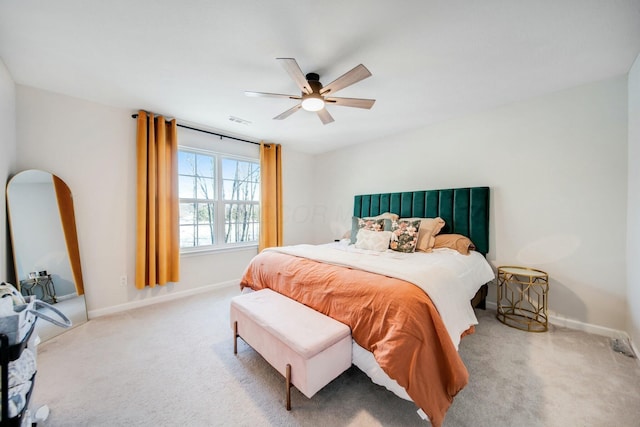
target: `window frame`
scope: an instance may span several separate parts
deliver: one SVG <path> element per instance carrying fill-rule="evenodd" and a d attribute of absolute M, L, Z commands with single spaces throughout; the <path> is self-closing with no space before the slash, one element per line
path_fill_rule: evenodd
<path fill-rule="evenodd" d="M 242 242 L 224 243 L 226 219 L 225 210 L 228 203 L 233 203 L 254 204 L 260 207 L 260 199 L 256 202 L 231 200 L 227 200 L 223 199 L 224 191 L 224 184 L 222 164 L 224 158 L 229 159 L 246 162 L 255 163 L 260 167 L 260 163 L 259 158 L 206 149 L 180 144 L 177 151 L 187 152 L 214 157 L 215 161 L 214 166 L 214 197 L 213 201 L 214 209 L 214 237 L 215 243 L 211 245 L 207 245 L 184 247 L 180 247 L 180 255 L 196 254 L 243 249 L 255 247 L 257 248 L 259 244 L 259 233 L 258 240 L 250 242 Z M 179 204 L 185 201 L 197 201 L 201 199 L 182 198 L 178 197 Z M 260 185 L 260 177 L 258 177 L 258 185 Z"/>

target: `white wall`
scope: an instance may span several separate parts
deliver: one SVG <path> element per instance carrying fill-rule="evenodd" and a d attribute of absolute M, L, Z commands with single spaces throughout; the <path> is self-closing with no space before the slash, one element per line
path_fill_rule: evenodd
<path fill-rule="evenodd" d="M 133 278 L 135 239 L 135 121 L 130 118 L 130 113 L 121 109 L 111 108 L 19 85 L 17 89 L 17 156 L 19 169 L 41 169 L 55 174 L 67 183 L 73 195 L 87 305 L 89 310 L 121 304 L 128 301 L 128 289 L 119 286 L 119 276 L 125 274 Z"/>
<path fill-rule="evenodd" d="M 88 310 L 94 315 L 143 304 L 154 298 L 166 298 L 181 292 L 195 292 L 206 286 L 224 284 L 238 280 L 252 256 L 257 252 L 255 248 L 204 255 L 183 256 L 181 260 L 181 283 L 138 290 L 133 285 L 135 265 L 135 121 L 131 117 L 131 111 L 97 104 L 24 86 L 17 86 L 17 169 L 42 169 L 56 174 L 67 183 L 73 194 Z M 308 196 L 302 183 L 308 182 L 304 167 L 310 163 L 309 156 L 289 151 L 283 146 L 284 188 L 288 195 L 285 200 L 288 209 L 296 211 L 298 204 L 307 204 Z M 290 242 L 310 240 L 310 227 L 296 226 L 294 235 L 284 234 Z M 119 282 L 122 275 L 128 275 L 129 285 L 123 288 Z"/>
<path fill-rule="evenodd" d="M 312 225 L 318 212 L 314 190 L 313 174 L 314 166 L 314 156 L 290 150 L 283 146 L 282 151 L 283 168 L 282 172 L 283 178 L 283 240 L 285 245 L 308 243 L 313 242 L 313 229 Z"/>
<path fill-rule="evenodd" d="M 354 194 L 487 185 L 491 187 L 490 260 L 494 265 L 521 264 L 546 270 L 550 275 L 551 287 L 549 301 L 550 311 L 557 316 L 619 330 L 625 330 L 626 275 L 625 270 L 627 175 L 627 94 L 626 76 L 583 86 L 445 122 L 409 133 L 388 136 L 375 141 L 319 155 L 315 166 L 316 198 L 325 208 L 325 215 L 315 222 L 315 242 L 331 240 L 349 228 Z M 490 299 L 495 300 L 495 288 L 491 287 Z"/>
<path fill-rule="evenodd" d="M 637 99 L 630 98 L 627 107 L 627 78 L 622 76 L 398 135 L 314 157 L 283 148 L 285 204 L 284 244 L 327 242 L 341 236 L 350 226 L 353 195 L 361 193 L 484 185 L 492 187 L 491 251 L 488 257 L 493 264 L 520 263 L 544 269 L 551 274 L 550 309 L 559 316 L 616 329 L 627 330 L 626 297 L 637 302 L 638 288 L 626 289 L 627 131 L 638 149 L 637 124 L 627 123 L 627 110 Z M 236 281 L 256 249 L 182 258 L 181 283 L 139 291 L 130 284 L 126 289 L 119 285 L 121 274 L 133 278 L 135 238 L 135 121 L 130 118 L 131 111 L 104 106 L 24 86 L 14 86 L 4 67 L 0 67 L 1 107 L 7 110 L 0 118 L 1 132 L 11 140 L 16 138 L 10 118 L 17 114 L 17 161 L 12 171 L 35 168 L 53 172 L 67 182 L 74 195 L 83 268 L 89 311 L 102 313 L 182 292 L 192 292 L 209 285 Z M 15 144 L 2 144 L 0 150 L 14 158 Z M 12 169 L 4 154 L 0 163 L 0 171 Z M 634 84 L 638 84 L 636 63 Z"/>
<path fill-rule="evenodd" d="M 628 134 L 628 184 L 627 245 L 627 304 L 629 316 L 627 324 L 627 328 L 637 348 L 640 344 L 640 265 L 638 261 L 640 257 L 640 56 L 638 56 L 628 75 L 628 115 L 629 119 Z"/>
<path fill-rule="evenodd" d="M 15 84 L 4 63 L 0 57 L 0 181 L 4 189 L 8 180 L 15 171 L 16 155 L 16 95 Z M 10 254 L 10 239 L 9 237 L 6 216 L 6 200 L 3 195 L 0 200 L 0 281 L 13 281 L 13 269 Z"/>

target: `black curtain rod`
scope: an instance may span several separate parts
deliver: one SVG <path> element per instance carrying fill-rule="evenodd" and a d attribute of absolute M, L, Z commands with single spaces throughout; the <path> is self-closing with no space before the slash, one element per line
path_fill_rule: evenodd
<path fill-rule="evenodd" d="M 218 136 L 221 138 L 225 138 L 249 143 L 256 145 L 260 145 L 260 143 L 243 139 L 225 135 L 206 130 L 192 127 L 178 123 L 175 124 L 179 127 L 180 127 L 196 131 L 213 135 Z M 138 116 L 138 114 L 132 114 L 132 118 L 136 119 Z"/>

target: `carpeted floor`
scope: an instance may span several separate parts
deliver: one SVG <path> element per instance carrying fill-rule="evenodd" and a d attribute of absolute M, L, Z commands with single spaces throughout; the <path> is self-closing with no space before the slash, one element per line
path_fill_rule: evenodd
<path fill-rule="evenodd" d="M 40 345 L 38 349 L 38 370 L 32 408 L 47 403 L 52 413 L 42 427 L 112 426 L 429 426 L 417 416 L 415 405 L 374 384 L 355 367 L 350 369 L 309 400 L 293 389 L 291 412 L 284 410 L 284 379 L 247 345 L 239 339 L 239 355 L 233 355 L 233 340 L 229 322 L 229 299 L 239 292 L 234 286 L 90 321 Z M 444 426 L 519 426 L 571 427 L 576 426 L 640 426 L 640 365 L 637 360 L 612 351 L 608 338 L 552 326 L 550 332 L 539 334 L 522 332 L 498 323 L 492 311 L 477 311 L 479 322 L 475 334 L 462 340 L 460 352 L 470 373 L 470 382 L 455 399 L 446 417 Z"/>

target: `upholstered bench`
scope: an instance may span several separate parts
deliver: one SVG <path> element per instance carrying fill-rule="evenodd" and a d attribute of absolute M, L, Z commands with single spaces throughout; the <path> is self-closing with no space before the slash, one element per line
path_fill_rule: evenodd
<path fill-rule="evenodd" d="M 291 410 L 291 384 L 309 398 L 351 366 L 351 357 L 352 345 L 349 327 L 302 304 L 269 289 L 243 294 L 232 298 L 230 310 L 231 323 L 234 331 L 234 354 L 237 354 L 237 338 L 240 337 L 255 350 L 280 373 L 285 376 L 285 385 L 286 409 Z"/>

